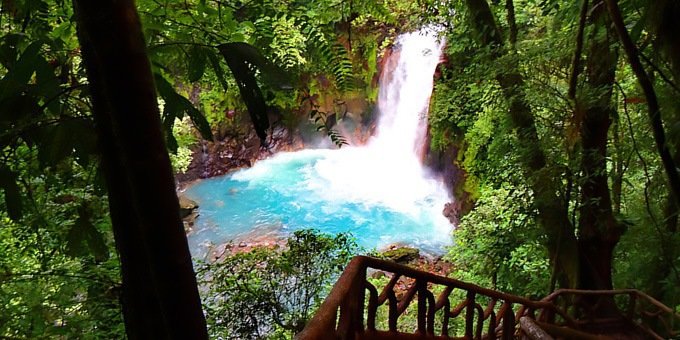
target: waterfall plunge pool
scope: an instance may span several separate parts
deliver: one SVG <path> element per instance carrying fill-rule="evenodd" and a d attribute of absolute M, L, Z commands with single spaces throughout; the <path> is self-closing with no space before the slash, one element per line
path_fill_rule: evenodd
<path fill-rule="evenodd" d="M 198 202 L 200 215 L 188 240 L 194 257 L 203 257 L 211 247 L 228 242 L 264 243 L 262 241 L 282 239 L 299 229 L 314 228 L 326 233 L 350 232 L 356 239 L 358 244 L 367 250 L 384 248 L 392 244 L 410 245 L 430 254 L 441 254 L 450 243 L 452 226 L 442 214 L 443 204 L 452 201 L 444 184 L 430 174 L 421 164 L 419 153 L 425 142 L 429 101 L 432 92 L 433 74 L 438 63 L 443 45 L 432 29 L 425 28 L 417 32 L 404 34 L 398 37 L 394 51 L 386 62 L 390 71 L 382 71 L 377 107 L 379 116 L 376 135 L 364 146 L 338 149 L 311 149 L 279 154 L 255 164 L 252 168 L 240 170 L 228 175 L 200 181 L 187 189 L 185 195 Z"/>
<path fill-rule="evenodd" d="M 424 178 L 416 183 L 410 182 L 407 186 L 398 174 L 375 172 L 338 174 L 336 165 L 350 158 L 360 157 L 369 162 L 373 159 L 380 160 L 361 148 L 344 148 L 340 150 L 305 150 L 289 153 L 280 153 L 269 159 L 257 163 L 252 168 L 238 171 L 229 175 L 203 180 L 189 187 L 185 194 L 199 204 L 200 215 L 196 222 L 195 229 L 189 236 L 190 247 L 194 256 L 203 257 L 212 246 L 231 241 L 236 243 L 285 238 L 297 229 L 313 228 L 328 233 L 350 232 L 357 240 L 358 244 L 367 250 L 384 248 L 392 244 L 402 244 L 416 247 L 427 253 L 440 254 L 451 241 L 450 231 L 452 227 L 447 219 L 442 216 L 442 208 L 447 201 L 444 188 L 437 180 Z"/>

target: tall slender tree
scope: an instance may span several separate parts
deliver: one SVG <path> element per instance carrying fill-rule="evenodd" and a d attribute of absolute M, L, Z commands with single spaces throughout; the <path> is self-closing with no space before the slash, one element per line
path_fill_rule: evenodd
<path fill-rule="evenodd" d="M 537 218 L 547 237 L 547 246 L 552 263 L 563 286 L 575 287 L 578 281 L 577 242 L 574 233 L 574 229 L 569 220 L 566 201 L 558 193 L 557 183 L 547 170 L 546 158 L 541 148 L 534 117 L 530 107 L 525 98 L 523 76 L 515 69 L 497 73 L 496 78 L 508 103 L 508 115 L 519 136 L 518 140 L 522 149 L 520 163 L 526 177 L 535 195 L 535 205 L 538 212 Z M 465 0 L 471 19 L 471 24 L 476 32 L 478 41 L 484 46 L 492 48 L 494 58 L 499 58 L 509 50 L 504 44 L 502 35 L 487 0 Z"/>
<path fill-rule="evenodd" d="M 153 78 L 138 17 L 133 0 L 110 0 L 94 1 L 74 0 L 77 28 L 94 104 L 94 116 L 97 128 L 103 165 L 109 190 L 109 203 L 115 238 L 122 265 L 123 291 L 122 302 L 127 335 L 131 339 L 206 339 L 207 332 L 190 255 L 179 212 L 179 206 L 169 159 L 164 142 Z"/>
<path fill-rule="evenodd" d="M 614 34 L 612 24 L 605 7 L 602 3 L 594 1 L 590 9 L 591 32 L 588 40 L 589 46 L 586 61 L 586 83 L 589 88 L 585 92 L 594 93 L 586 98 L 579 99 L 583 112 L 580 126 L 581 156 L 580 168 L 582 177 L 580 188 L 581 194 L 578 225 L 579 269 L 579 289 L 612 289 L 612 274 L 613 252 L 624 230 L 614 216 L 608 180 L 607 166 L 609 129 L 616 110 L 612 107 L 612 91 L 614 84 L 618 56 L 614 46 Z"/>
<path fill-rule="evenodd" d="M 518 136 L 520 166 L 534 195 L 534 204 L 537 211 L 537 220 L 547 238 L 546 243 L 553 266 L 562 286 L 586 289 L 612 289 L 612 275 L 613 251 L 624 230 L 614 216 L 607 174 L 607 149 L 609 129 L 614 110 L 611 101 L 617 58 L 616 52 L 612 46 L 613 29 L 603 2 L 596 1 L 583 5 L 589 5 L 588 12 L 591 25 L 585 74 L 590 95 L 585 99 L 575 98 L 576 79 L 580 71 L 579 61 L 581 47 L 577 47 L 570 83 L 569 96 L 579 102 L 575 107 L 575 122 L 578 127 L 581 150 L 580 168 L 583 178 L 580 184 L 581 204 L 578 208 L 578 221 L 570 221 L 568 213 L 569 203 L 561 194 L 561 179 L 552 175 L 538 135 L 535 117 L 526 98 L 524 79 L 518 68 L 498 70 L 496 79 L 507 102 L 510 121 Z M 492 50 L 492 58 L 498 59 L 512 52 L 517 32 L 513 26 L 510 30 L 510 46 L 506 45 L 489 3 L 485 0 L 465 0 L 478 43 Z M 515 11 L 510 1 L 505 3 L 507 11 Z M 576 45 L 582 43 L 580 33 Z M 507 15 L 514 18 L 514 12 Z"/>

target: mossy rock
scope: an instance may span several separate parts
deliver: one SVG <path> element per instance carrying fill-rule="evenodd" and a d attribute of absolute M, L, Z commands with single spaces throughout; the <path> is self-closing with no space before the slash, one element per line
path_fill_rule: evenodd
<path fill-rule="evenodd" d="M 399 248 L 392 249 L 385 251 L 380 254 L 382 258 L 399 263 L 406 263 L 415 260 L 419 258 L 419 249 L 410 247 L 397 247 Z"/>
<path fill-rule="evenodd" d="M 192 214 L 198 207 L 198 203 L 182 195 L 179 195 L 180 215 L 181 218 L 185 218 Z"/>

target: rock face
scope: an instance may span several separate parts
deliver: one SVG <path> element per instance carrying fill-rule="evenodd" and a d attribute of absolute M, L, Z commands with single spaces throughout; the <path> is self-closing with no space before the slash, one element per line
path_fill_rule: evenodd
<path fill-rule="evenodd" d="M 243 134 L 226 136 L 221 140 L 215 142 L 209 141 L 202 141 L 193 149 L 192 162 L 184 173 L 174 175 L 180 183 L 186 183 L 194 180 L 222 175 L 232 170 L 245 167 L 249 167 L 258 160 L 263 159 L 274 153 L 281 151 L 293 151 L 304 147 L 301 141 L 288 133 L 287 129 L 277 126 L 272 129 L 267 148 L 260 147 L 260 142 L 254 131 Z"/>
<path fill-rule="evenodd" d="M 468 213 L 474 207 L 474 201 L 470 193 L 465 190 L 465 182 L 468 175 L 463 168 L 459 165 L 458 156 L 459 148 L 454 142 L 447 150 L 439 151 L 430 149 L 426 150 L 424 162 L 428 168 L 439 174 L 445 179 L 447 187 L 451 190 L 454 200 L 443 207 L 442 213 L 452 224 L 457 225 L 461 217 Z M 429 134 L 427 146 L 429 145 Z"/>

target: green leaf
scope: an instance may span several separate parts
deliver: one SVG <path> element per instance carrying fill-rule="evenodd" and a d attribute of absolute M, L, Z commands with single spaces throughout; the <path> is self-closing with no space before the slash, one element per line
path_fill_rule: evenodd
<path fill-rule="evenodd" d="M 20 189 L 17 183 L 17 174 L 5 167 L 0 167 L 0 188 L 2 188 L 4 192 L 4 197 L 8 215 L 12 220 L 16 221 L 22 218 L 22 205 Z"/>
<path fill-rule="evenodd" d="M 289 77 L 283 69 L 270 62 L 255 46 L 242 42 L 233 42 L 220 45 L 218 48 L 229 64 L 229 60 L 242 62 L 256 67 L 260 72 L 263 81 L 272 86 L 282 89 L 288 89 L 292 87 L 289 81 Z"/>
<path fill-rule="evenodd" d="M 266 145 L 267 130 L 269 129 L 269 123 L 266 103 L 256 79 L 255 75 L 255 71 L 252 66 L 264 67 L 269 63 L 259 52 L 255 47 L 244 43 L 230 43 L 221 45 L 220 44 L 219 49 L 226 61 L 236 80 L 242 98 L 245 103 L 255 130 L 259 138 L 262 145 Z"/>
<path fill-rule="evenodd" d="M 57 124 L 47 125 L 35 128 L 32 138 L 33 142 L 38 145 L 38 156 L 41 166 L 53 166 L 75 153 L 78 163 L 84 166 L 89 160 L 89 156 L 96 153 L 96 137 L 93 124 L 89 119 L 81 118 L 71 118 Z"/>
<path fill-rule="evenodd" d="M 84 256 L 91 253 L 94 257 L 96 261 L 101 262 L 107 260 L 109 256 L 108 248 L 102 235 L 92 223 L 90 213 L 87 207 L 83 205 L 78 210 L 79 216 L 69 231 L 66 242 L 67 249 L 66 253 L 73 257 Z"/>
<path fill-rule="evenodd" d="M 203 47 L 197 46 L 192 46 L 188 53 L 188 63 L 187 67 L 188 79 L 191 82 L 195 82 L 199 80 L 203 75 L 205 71 L 206 65 L 206 54 Z"/>
<path fill-rule="evenodd" d="M 209 124 L 207 120 L 203 114 L 193 106 L 193 105 L 189 100 L 185 98 L 180 96 L 180 103 L 185 110 L 186 114 L 190 117 L 194 125 L 198 130 L 203 138 L 207 140 L 212 140 L 213 138 L 212 132 Z"/>
<path fill-rule="evenodd" d="M 6 122 L 11 124 L 23 119 L 30 118 L 31 115 L 40 109 L 37 98 L 32 94 L 14 91 L 9 91 L 7 92 L 14 92 L 10 94 L 9 93 L 5 96 L 0 95 L 0 123 Z"/>
<path fill-rule="evenodd" d="M 72 132 L 65 128 L 63 124 L 58 124 L 54 125 L 49 125 L 39 128 L 39 135 L 42 137 L 37 139 L 38 147 L 38 158 L 41 166 L 43 167 L 55 165 L 68 156 L 69 156 L 73 149 L 71 134 Z"/>
<path fill-rule="evenodd" d="M 18 47 L 19 42 L 26 36 L 22 34 L 6 34 L 0 38 L 0 64 L 7 69 L 12 69 L 16 61 L 19 52 Z"/>
<path fill-rule="evenodd" d="M 45 101 L 49 101 L 47 108 L 56 115 L 60 113 L 60 105 L 58 100 L 54 100 L 61 92 L 60 82 L 55 74 L 54 69 L 41 55 L 36 61 L 35 67 L 36 69 L 36 86 L 35 90 L 37 96 L 44 98 Z"/>
<path fill-rule="evenodd" d="M 206 54 L 216 76 L 220 84 L 225 91 L 229 90 L 228 89 L 228 84 L 225 78 L 224 74 L 224 70 L 223 70 L 218 57 L 212 50 L 208 50 Z"/>
<path fill-rule="evenodd" d="M 173 133 L 173 129 L 175 117 L 173 116 L 167 116 L 163 121 L 163 129 L 165 134 L 166 140 L 166 146 L 173 154 L 177 154 L 178 147 L 178 143 Z"/>
<path fill-rule="evenodd" d="M 188 99 L 177 93 L 169 82 L 159 73 L 154 73 L 155 82 L 160 96 L 165 102 L 163 117 L 164 122 L 163 126 L 165 130 L 166 136 L 172 135 L 172 129 L 175 118 L 182 119 L 186 113 L 191 119 L 203 138 L 211 141 L 213 137 L 209 124 L 204 116 L 193 105 Z M 166 141 L 172 142 L 173 138 Z M 172 144 L 167 146 L 172 148 Z M 176 148 L 173 150 L 176 152 Z"/>
<path fill-rule="evenodd" d="M 19 59 L 15 64 L 0 81 L 0 100 L 17 93 L 26 85 L 35 71 L 36 65 L 41 57 L 40 52 L 43 42 L 40 41 L 36 41 L 32 43 L 24 50 Z"/>

